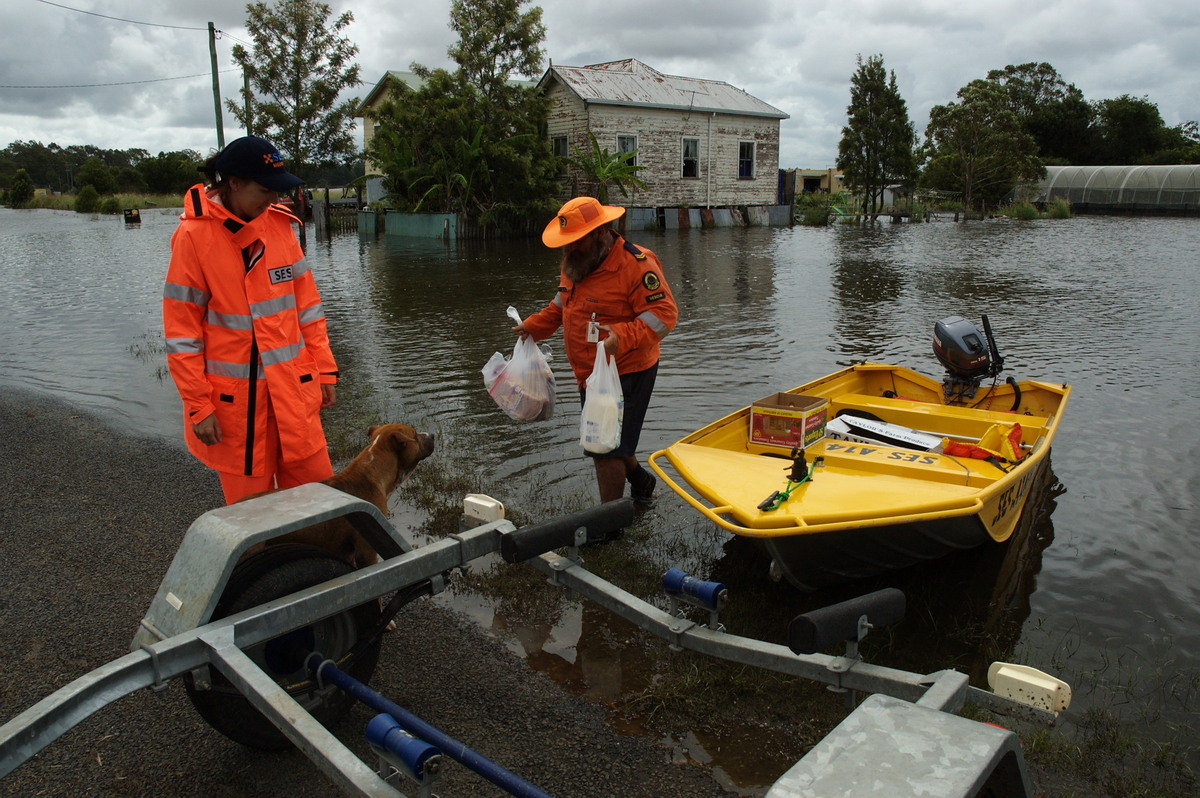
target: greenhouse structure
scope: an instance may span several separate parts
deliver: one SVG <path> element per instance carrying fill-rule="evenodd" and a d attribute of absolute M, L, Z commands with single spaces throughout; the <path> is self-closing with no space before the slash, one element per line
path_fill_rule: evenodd
<path fill-rule="evenodd" d="M 1069 201 L 1075 213 L 1119 213 L 1193 215 L 1200 213 L 1200 164 L 1180 165 L 1106 166 L 1046 166 L 1046 178 L 1032 186 L 1031 201 L 1038 205 L 1060 198 Z"/>

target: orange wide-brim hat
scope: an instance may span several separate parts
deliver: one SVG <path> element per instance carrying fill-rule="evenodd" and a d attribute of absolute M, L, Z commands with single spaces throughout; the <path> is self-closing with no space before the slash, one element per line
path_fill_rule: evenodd
<path fill-rule="evenodd" d="M 621 207 L 601 205 L 595 198 L 583 196 L 572 199 L 561 207 L 555 219 L 551 220 L 544 230 L 542 236 L 543 243 L 548 247 L 555 248 L 561 247 L 576 241 L 601 225 L 614 221 L 625 213 L 625 208 Z"/>

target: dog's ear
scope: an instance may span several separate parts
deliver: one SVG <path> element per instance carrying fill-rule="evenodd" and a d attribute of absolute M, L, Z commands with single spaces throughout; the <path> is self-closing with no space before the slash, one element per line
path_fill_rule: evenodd
<path fill-rule="evenodd" d="M 400 424 L 387 425 L 387 428 L 381 432 L 383 439 L 390 448 L 398 453 L 402 451 L 407 446 L 418 442 L 418 437 L 416 431 L 412 428 L 406 425 Z"/>
<path fill-rule="evenodd" d="M 377 432 L 383 425 L 373 425 L 368 428 L 368 442 L 374 439 Z"/>

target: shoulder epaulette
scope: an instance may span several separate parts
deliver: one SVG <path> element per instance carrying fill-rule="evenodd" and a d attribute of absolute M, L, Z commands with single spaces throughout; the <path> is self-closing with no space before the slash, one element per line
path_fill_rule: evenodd
<path fill-rule="evenodd" d="M 188 201 L 191 205 L 192 215 L 196 217 L 203 215 L 203 209 L 202 194 L 199 188 L 193 186 L 188 193 Z"/>
<path fill-rule="evenodd" d="M 624 248 L 634 256 L 636 260 L 644 260 L 646 257 L 644 253 L 636 246 L 627 240 L 624 243 Z"/>

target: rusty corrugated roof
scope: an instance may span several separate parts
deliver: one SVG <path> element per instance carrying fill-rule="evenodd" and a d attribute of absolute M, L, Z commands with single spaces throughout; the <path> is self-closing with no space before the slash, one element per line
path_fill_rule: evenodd
<path fill-rule="evenodd" d="M 666 75 L 635 59 L 617 61 L 580 67 L 552 65 L 538 84 L 544 88 L 555 78 L 588 103 L 689 110 L 704 113 L 716 112 L 784 119 L 790 115 L 725 82 Z"/>

